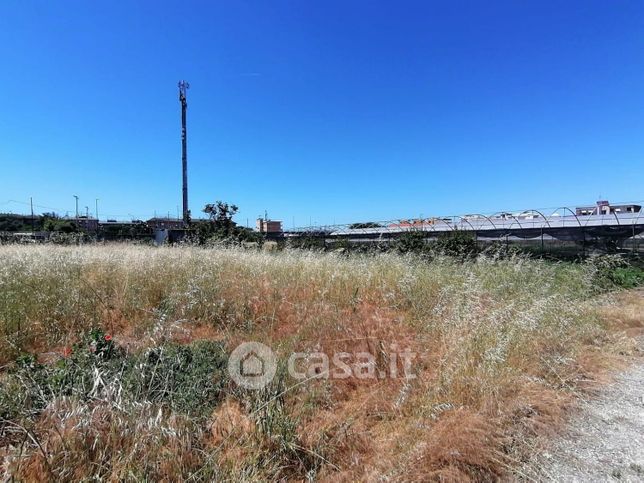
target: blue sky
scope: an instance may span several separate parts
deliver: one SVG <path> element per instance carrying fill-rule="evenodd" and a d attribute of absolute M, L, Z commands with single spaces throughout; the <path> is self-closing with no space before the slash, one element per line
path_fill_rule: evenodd
<path fill-rule="evenodd" d="M 240 205 L 239 222 L 251 221 L 266 209 L 271 217 L 300 225 L 440 214 L 457 214 L 594 202 L 599 195 L 614 201 L 642 200 L 644 173 L 644 1 L 396 1 L 173 1 L 1 0 L 0 5 L 0 92 L 0 211 L 24 212 L 30 195 L 40 211 L 74 212 L 74 193 L 93 212 L 98 197 L 101 217 L 129 218 L 176 213 L 181 202 L 180 113 L 176 84 L 181 78 L 190 81 L 188 119 L 190 198 L 193 215 L 207 202 L 222 199 Z"/>

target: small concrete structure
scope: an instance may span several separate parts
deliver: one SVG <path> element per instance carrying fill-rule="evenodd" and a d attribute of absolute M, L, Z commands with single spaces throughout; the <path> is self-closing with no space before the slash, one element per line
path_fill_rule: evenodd
<path fill-rule="evenodd" d="M 163 228 L 154 230 L 154 243 L 157 245 L 161 245 L 165 243 L 174 243 L 182 241 L 186 236 L 187 230 L 182 228 L 180 229 L 166 229 Z"/>

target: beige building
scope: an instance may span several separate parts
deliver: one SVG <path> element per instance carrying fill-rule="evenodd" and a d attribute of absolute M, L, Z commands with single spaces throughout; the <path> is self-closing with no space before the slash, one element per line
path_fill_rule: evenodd
<path fill-rule="evenodd" d="M 601 200 L 596 203 L 596 206 L 576 207 L 576 215 L 580 216 L 587 215 L 602 215 L 628 213 L 637 213 L 641 211 L 641 206 L 636 204 L 622 205 L 611 205 L 607 200 Z"/>
<path fill-rule="evenodd" d="M 282 233 L 282 221 L 264 219 L 259 217 L 256 221 L 256 230 L 262 233 L 273 234 L 278 233 Z"/>

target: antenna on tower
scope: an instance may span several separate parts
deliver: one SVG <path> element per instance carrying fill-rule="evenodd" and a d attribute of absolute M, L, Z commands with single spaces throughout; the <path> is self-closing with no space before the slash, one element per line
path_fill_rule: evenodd
<path fill-rule="evenodd" d="M 188 206 L 188 191 L 187 168 L 187 135 L 186 120 L 187 106 L 186 91 L 190 86 L 188 82 L 182 79 L 178 84 L 179 90 L 179 99 L 181 104 L 182 112 L 182 178 L 183 186 L 182 184 L 183 206 L 183 220 L 185 225 L 188 225 L 190 221 L 190 214 Z"/>
<path fill-rule="evenodd" d="M 178 86 L 180 91 L 180 100 L 183 98 L 184 101 L 186 97 L 186 92 L 190 85 L 187 81 L 183 80 L 182 80 L 178 82 Z"/>

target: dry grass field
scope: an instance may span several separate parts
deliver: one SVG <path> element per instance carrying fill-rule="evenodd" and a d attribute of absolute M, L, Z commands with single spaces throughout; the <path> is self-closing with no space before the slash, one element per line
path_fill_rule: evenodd
<path fill-rule="evenodd" d="M 294 251 L 270 253 L 238 249 L 160 248 L 126 245 L 66 247 L 46 246 L 0 246 L 0 453 L 4 474 L 24 481 L 89 479 L 173 481 L 180 480 L 398 480 L 487 481 L 512 474 L 538 441 L 559 429 L 578 392 L 587 390 L 634 350 L 631 336 L 641 332 L 643 307 L 641 292 L 598 293 L 593 265 L 556 263 L 519 257 L 504 259 L 481 256 L 464 261 L 439 256 L 431 261 L 396 254 L 350 255 Z M 339 379 L 319 377 L 297 382 L 288 375 L 285 364 L 291 352 L 369 352 L 379 367 L 388 367 L 390 350 L 414 351 L 413 378 Z M 226 373 L 227 355 L 242 341 L 261 341 L 278 354 L 278 375 L 260 392 L 237 387 Z"/>

